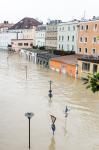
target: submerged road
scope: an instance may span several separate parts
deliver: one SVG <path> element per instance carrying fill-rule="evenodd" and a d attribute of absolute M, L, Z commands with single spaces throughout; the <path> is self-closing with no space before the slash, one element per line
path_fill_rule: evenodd
<path fill-rule="evenodd" d="M 99 150 L 99 93 L 94 94 L 89 90 L 86 89 L 82 81 L 71 78 L 57 73 L 47 69 L 39 65 L 33 64 L 33 62 L 29 62 L 24 59 L 17 54 L 12 54 L 8 56 L 7 52 L 0 51 L 0 56 L 0 150 L 28 150 L 28 119 L 23 115 L 27 112 L 32 112 L 35 114 L 31 120 L 31 150 Z M 55 126 L 56 124 L 56 129 L 54 137 L 53 136 L 51 128 L 51 121 L 50 114 L 54 115 L 56 118 Z M 53 95 L 52 101 L 50 101 L 48 97 L 49 85 L 49 80 L 53 81 L 52 85 Z M 67 119 L 64 113 L 66 104 L 70 109 Z M 27 80 L 26 77 L 26 65 L 27 67 Z"/>

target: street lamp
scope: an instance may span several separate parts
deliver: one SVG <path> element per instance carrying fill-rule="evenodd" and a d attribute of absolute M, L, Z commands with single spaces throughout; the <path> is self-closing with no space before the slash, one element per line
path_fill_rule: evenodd
<path fill-rule="evenodd" d="M 66 105 L 65 112 L 65 117 L 69 116 L 68 115 L 68 107 Z"/>
<path fill-rule="evenodd" d="M 50 82 L 50 87 L 49 94 L 48 95 L 50 99 L 51 99 L 53 95 L 52 96 L 52 91 L 51 87 L 52 81 L 50 79 L 49 84 Z"/>
<path fill-rule="evenodd" d="M 50 115 L 51 117 L 52 123 L 51 127 L 53 132 L 53 136 L 56 129 L 55 125 L 56 117 L 52 115 Z"/>
<path fill-rule="evenodd" d="M 34 113 L 30 112 L 26 112 L 28 113 L 25 113 L 25 115 L 29 120 L 29 150 L 30 148 L 30 120 L 32 117 L 33 115 L 34 117 Z"/>

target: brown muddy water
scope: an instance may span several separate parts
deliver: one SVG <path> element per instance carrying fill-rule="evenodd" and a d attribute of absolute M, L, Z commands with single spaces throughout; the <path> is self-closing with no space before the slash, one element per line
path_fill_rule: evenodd
<path fill-rule="evenodd" d="M 86 90 L 85 86 L 82 81 L 61 75 L 53 71 L 46 69 L 39 65 L 33 64 L 33 62 L 29 62 L 24 59 L 17 54 L 11 54 L 9 57 L 7 53 L 2 51 L 0 53 L 0 150 L 28 150 L 28 119 L 23 115 L 27 112 L 32 112 L 35 114 L 31 120 L 31 150 L 99 150 L 99 93 L 93 94 L 90 90 Z M 53 114 L 57 118 L 55 123 L 56 127 L 55 134 L 53 138 L 51 127 L 51 121 L 50 114 Z M 53 81 L 52 85 L 53 95 L 52 101 L 49 100 L 48 96 L 49 84 L 49 80 Z M 67 104 L 70 110 L 67 118 L 65 118 L 64 110 Z M 26 64 L 27 66 L 27 81 L 26 78 Z"/>

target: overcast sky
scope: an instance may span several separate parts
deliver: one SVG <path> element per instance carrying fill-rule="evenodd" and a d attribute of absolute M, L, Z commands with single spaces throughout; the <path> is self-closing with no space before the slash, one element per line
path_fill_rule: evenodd
<path fill-rule="evenodd" d="M 67 21 L 75 18 L 79 19 L 83 17 L 84 16 L 84 12 L 85 10 L 85 14 L 86 18 L 92 18 L 92 16 L 99 16 L 99 0 L 0 0 L 0 22 L 4 22 L 2 21 L 7 20 L 10 22 L 16 23 L 17 22 L 22 19 L 22 18 L 27 17 L 37 18 L 41 20 L 45 23 L 47 22 L 47 19 L 60 19 L 63 21 Z"/>

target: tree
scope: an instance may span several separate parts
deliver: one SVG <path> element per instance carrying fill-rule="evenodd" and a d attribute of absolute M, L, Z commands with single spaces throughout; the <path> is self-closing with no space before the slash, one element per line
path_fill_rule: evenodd
<path fill-rule="evenodd" d="M 98 92 L 99 90 L 99 73 L 95 73 L 97 74 L 89 74 L 88 77 L 87 81 L 84 83 L 89 85 L 85 88 L 90 88 L 93 93 Z"/>

